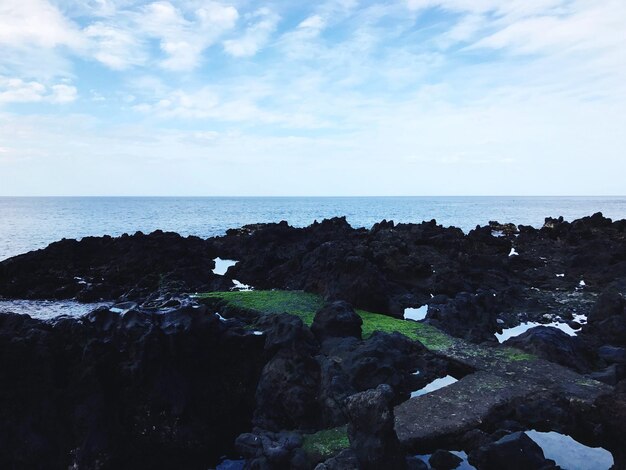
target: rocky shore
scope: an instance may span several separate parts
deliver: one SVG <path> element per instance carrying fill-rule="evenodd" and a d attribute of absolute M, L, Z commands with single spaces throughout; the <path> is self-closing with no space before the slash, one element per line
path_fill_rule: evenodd
<path fill-rule="evenodd" d="M 344 218 L 325 220 L 305 228 L 294 228 L 285 223 L 252 225 L 228 231 L 226 236 L 206 239 L 161 232 L 65 241 L 0 262 L 0 296 L 7 299 L 74 299 L 84 302 L 111 302 L 82 317 L 41 321 L 15 311 L 0 314 L 0 468 L 93 469 L 123 468 L 378 469 L 453 469 L 462 463 L 480 469 L 560 468 L 528 434 L 532 430 L 565 434 L 586 445 L 611 451 L 614 469 L 626 469 L 626 224 L 595 215 L 570 222 L 548 217 L 542 229 L 495 222 L 467 233 L 429 221 L 418 224 L 378 223 L 370 229 L 353 229 Z M 445 376 L 456 382 L 429 393 L 419 391 Z M 216 258 L 238 261 L 223 274 L 214 273 Z M 424 308 L 425 318 L 416 322 L 403 318 L 408 309 Z M 527 324 L 526 332 L 507 339 L 507 331 Z M 255 287 L 247 293 L 236 290 L 242 284 Z"/>

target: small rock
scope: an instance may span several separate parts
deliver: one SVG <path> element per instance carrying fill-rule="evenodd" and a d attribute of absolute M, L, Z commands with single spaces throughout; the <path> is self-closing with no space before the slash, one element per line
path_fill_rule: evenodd
<path fill-rule="evenodd" d="M 515 432 L 501 438 L 497 441 L 482 447 L 469 455 L 469 463 L 475 466 L 481 470 L 500 470 L 504 469 L 513 470 L 544 469 L 542 470 L 556 469 L 555 462 L 546 459 L 540 446 L 531 439 L 523 432 Z"/>
<path fill-rule="evenodd" d="M 429 458 L 429 462 L 432 468 L 436 470 L 452 470 L 458 467 L 463 460 L 463 459 L 456 455 L 446 450 L 439 449 Z"/>
<path fill-rule="evenodd" d="M 600 357 L 607 362 L 611 364 L 626 364 L 626 348 L 622 347 L 616 347 L 606 345 L 608 346 L 603 346 L 598 349 L 598 353 Z"/>
<path fill-rule="evenodd" d="M 343 337 L 352 336 L 361 339 L 361 326 L 363 322 L 360 316 L 357 314 L 349 303 L 342 301 L 337 301 L 327 305 L 318 311 L 311 326 L 311 331 L 320 341 L 328 337 Z"/>

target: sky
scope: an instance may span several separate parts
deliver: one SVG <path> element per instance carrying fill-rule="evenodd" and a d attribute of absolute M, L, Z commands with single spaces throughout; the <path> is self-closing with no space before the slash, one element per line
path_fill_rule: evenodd
<path fill-rule="evenodd" d="M 0 0 L 0 195 L 187 195 L 191 196 L 404 195 L 625 195 L 626 191 L 626 6 L 625 0 L 392 0 L 385 2 L 350 0 L 293 1 L 131 0 Z"/>

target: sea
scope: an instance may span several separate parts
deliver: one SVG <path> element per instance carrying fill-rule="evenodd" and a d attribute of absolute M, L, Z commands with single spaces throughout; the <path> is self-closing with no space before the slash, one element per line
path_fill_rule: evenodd
<path fill-rule="evenodd" d="M 50 243 L 64 238 L 75 239 L 90 236 L 133 234 L 138 231 L 149 233 L 158 229 L 203 237 L 223 235 L 227 229 L 254 223 L 286 221 L 293 226 L 300 227 L 335 216 L 345 216 L 353 227 L 370 227 L 383 219 L 406 223 L 416 223 L 433 219 L 445 226 L 456 226 L 466 232 L 490 221 L 508 222 L 541 227 L 545 218 L 563 216 L 567 221 L 600 212 L 614 219 L 626 219 L 626 197 L 512 197 L 0 197 L 0 261 L 19 254 L 46 247 Z"/>

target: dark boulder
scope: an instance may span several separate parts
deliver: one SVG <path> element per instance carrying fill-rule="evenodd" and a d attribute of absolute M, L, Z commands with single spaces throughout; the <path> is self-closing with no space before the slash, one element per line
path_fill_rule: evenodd
<path fill-rule="evenodd" d="M 603 442 L 607 444 L 605 447 L 612 452 L 615 461 L 614 466 L 615 469 L 621 469 L 626 468 L 626 448 L 624 445 L 624 437 L 626 434 L 626 380 L 621 380 L 611 393 L 599 397 L 594 404 L 595 411 L 594 416 L 602 425 L 598 428 L 602 430 Z"/>
<path fill-rule="evenodd" d="M 450 452 L 445 450 L 439 449 L 433 453 L 429 459 L 429 463 L 434 470 L 452 470 L 458 467 L 463 460 L 463 459 L 456 455 Z"/>
<path fill-rule="evenodd" d="M 350 449 L 346 449 L 335 456 L 316 466 L 314 470 L 361 470 L 360 466 L 355 453 Z"/>
<path fill-rule="evenodd" d="M 608 346 L 603 346 L 598 349 L 598 353 L 599 357 L 605 361 L 610 364 L 626 364 L 626 348 L 622 347 L 616 347 L 606 345 Z"/>
<path fill-rule="evenodd" d="M 265 350 L 272 356 L 263 369 L 255 395 L 257 406 L 254 417 L 254 424 L 259 427 L 273 431 L 284 429 L 299 429 L 314 428 L 320 423 L 320 417 L 318 400 L 320 377 L 320 368 L 313 356 L 317 351 L 317 345 L 310 330 L 303 324 L 301 318 L 283 313 L 282 315 L 265 315 L 257 324 L 266 334 Z"/>
<path fill-rule="evenodd" d="M 241 456 L 245 457 L 249 463 L 248 468 L 253 461 L 258 465 L 262 463 L 269 465 L 270 468 L 290 468 L 290 464 L 297 452 L 302 446 L 303 441 L 301 435 L 294 432 L 284 431 L 275 433 L 258 429 L 255 433 L 245 433 L 238 436 L 235 442 L 235 447 Z"/>
<path fill-rule="evenodd" d="M 599 297 L 588 316 L 588 322 L 593 323 L 600 322 L 616 315 L 623 315 L 626 303 L 622 295 L 616 290 L 612 288 L 609 288 L 602 293 Z"/>
<path fill-rule="evenodd" d="M 263 315 L 256 320 L 256 326 L 264 333 L 265 341 L 265 349 L 269 354 L 273 354 L 281 350 L 287 349 L 304 354 L 310 354 L 317 351 L 319 347 L 309 328 L 305 326 L 301 319 L 297 316 L 286 314 L 271 314 L 267 315 Z"/>
<path fill-rule="evenodd" d="M 504 342 L 504 345 L 514 347 L 536 355 L 549 361 L 554 362 L 584 373 L 589 372 L 593 364 L 593 358 L 580 338 L 571 336 L 556 327 L 538 326 L 528 330 L 521 335 L 511 338 Z"/>
<path fill-rule="evenodd" d="M 620 346 L 626 346 L 626 302 L 621 294 L 615 289 L 609 288 L 601 294 L 588 317 L 588 323 L 582 327 L 582 331 L 584 335 L 594 338 L 601 344 L 610 344 Z"/>
<path fill-rule="evenodd" d="M 388 385 L 384 384 L 372 389 L 353 395 L 346 400 L 346 405 L 349 413 L 348 436 L 350 440 L 351 448 L 354 452 L 361 468 L 365 470 L 382 468 L 399 469 L 406 469 L 406 462 L 404 456 L 401 452 L 400 445 L 394 430 L 394 419 L 392 406 L 393 392 Z"/>
<path fill-rule="evenodd" d="M 329 337 L 341 337 L 352 336 L 361 339 L 361 326 L 363 322 L 360 316 L 354 310 L 351 305 L 343 301 L 337 301 L 326 305 L 316 313 L 311 329 L 316 338 L 321 341 Z"/>
<path fill-rule="evenodd" d="M 375 332 L 370 338 L 360 341 L 353 337 L 327 339 L 322 345 L 320 353 L 316 358 L 320 365 L 321 377 L 319 396 L 322 416 L 326 428 L 346 423 L 347 418 L 344 402 L 347 397 L 358 392 L 374 388 L 381 384 L 390 384 L 393 390 L 395 404 L 407 398 L 413 385 L 413 372 L 417 367 L 418 362 L 428 355 L 423 346 L 397 333 L 391 334 Z"/>
<path fill-rule="evenodd" d="M 283 429 L 297 429 L 316 428 L 320 421 L 318 398 L 319 381 L 320 373 L 318 364 L 310 355 L 302 354 L 295 354 L 289 350 L 282 350 L 277 353 L 267 364 L 263 369 L 256 392 L 256 409 L 253 422 L 256 426 L 275 431 Z"/>
<path fill-rule="evenodd" d="M 480 291 L 474 294 L 466 292 L 459 293 L 452 299 L 439 298 L 437 302 L 430 302 L 428 312 L 427 319 L 445 331 L 454 336 L 467 339 L 473 342 L 496 341 L 495 334 L 500 328 L 497 322 L 497 317 L 501 310 L 500 298 L 493 292 Z"/>
<path fill-rule="evenodd" d="M 530 469 L 545 470 L 558 468 L 552 460 L 546 459 L 540 446 L 538 445 L 523 432 L 515 432 L 501 438 L 497 441 L 482 447 L 469 454 L 469 462 L 480 470 L 500 470 L 505 468 L 511 470 L 526 470 Z"/>
<path fill-rule="evenodd" d="M 604 369 L 590 373 L 589 377 L 595 380 L 605 383 L 609 385 L 616 385 L 620 381 L 626 379 L 626 366 L 616 364 L 612 364 Z"/>
<path fill-rule="evenodd" d="M 129 468 L 207 468 L 231 448 L 235 437 L 250 426 L 255 403 L 254 394 L 263 364 L 263 339 L 240 330 L 229 330 L 212 313 L 201 308 L 183 310 L 171 317 L 130 311 L 122 316 L 101 309 L 79 320 L 63 319 L 50 323 L 33 320 L 24 315 L 0 315 L 0 383 L 12 385 L 0 387 L 0 468 L 7 468 Z"/>
<path fill-rule="evenodd" d="M 15 298 L 50 299 L 65 299 L 75 297 L 83 301 L 106 300 L 133 300 L 142 299 L 152 292 L 161 291 L 192 292 L 208 288 L 212 279 L 218 277 L 213 274 L 215 251 L 210 243 L 197 237 L 182 237 L 177 234 L 158 230 L 148 235 L 138 232 L 132 236 L 126 235 L 115 238 L 109 236 L 97 237 L 86 237 L 79 241 L 66 239 L 50 244 L 47 248 L 20 255 L 0 262 L 0 295 Z"/>

